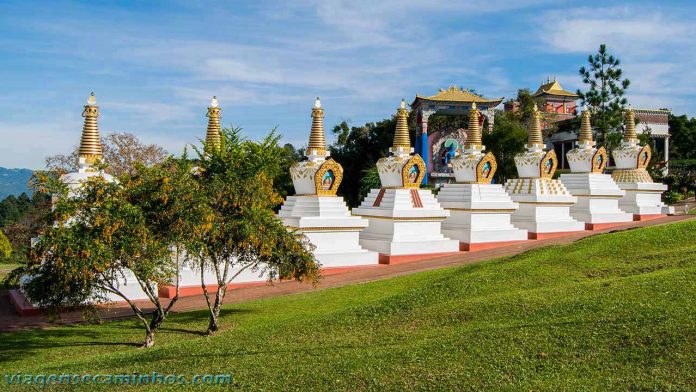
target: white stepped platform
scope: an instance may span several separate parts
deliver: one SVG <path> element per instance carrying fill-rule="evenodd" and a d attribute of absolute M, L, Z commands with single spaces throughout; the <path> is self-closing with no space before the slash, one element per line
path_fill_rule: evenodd
<path fill-rule="evenodd" d="M 625 194 L 608 174 L 594 173 L 572 173 L 560 175 L 560 180 L 572 195 L 578 198 L 578 202 L 570 207 L 570 213 L 573 218 L 584 222 L 590 226 L 604 224 L 629 222 L 633 221 L 633 215 L 624 211 L 619 208 L 619 201 Z"/>
<path fill-rule="evenodd" d="M 646 182 L 635 182 L 631 183 L 617 182 L 618 186 L 625 191 L 625 195 L 619 200 L 619 207 L 627 212 L 637 215 L 638 220 L 642 216 L 674 214 L 674 208 L 666 205 L 662 202 L 661 197 L 662 192 L 666 191 L 668 187 L 662 183 Z"/>
<path fill-rule="evenodd" d="M 451 214 L 442 224 L 443 234 L 450 238 L 458 240 L 462 243 L 461 250 L 473 250 L 486 244 L 511 242 L 527 240 L 528 234 L 526 230 L 517 228 L 511 224 L 511 214 L 518 209 L 518 204 L 512 201 L 501 184 L 463 183 L 452 183 L 444 185 L 437 196 L 438 202 Z"/>
<path fill-rule="evenodd" d="M 570 214 L 570 207 L 577 203 L 577 198 L 571 195 L 565 187 L 559 180 L 547 178 L 520 178 L 508 180 L 505 185 L 506 191 L 515 202 L 519 203 L 519 209 L 512 214 L 511 222 L 517 227 L 528 230 L 530 238 L 540 238 L 570 232 L 585 231 L 585 223 L 574 219 Z"/>
<path fill-rule="evenodd" d="M 368 224 L 368 220 L 353 216 L 342 198 L 334 196 L 312 196 L 289 196 L 278 214 L 286 227 L 302 232 L 316 248 L 313 252 L 315 258 L 323 268 L 343 267 L 378 264 L 378 254 L 363 248 L 360 242 L 360 233 Z"/>
<path fill-rule="evenodd" d="M 378 252 L 382 255 L 389 256 L 422 255 L 459 252 L 459 241 L 449 239 L 442 234 L 441 224 L 450 214 L 440 206 L 430 190 L 411 188 L 383 188 L 372 190 L 363 201 L 360 207 L 353 210 L 353 214 L 361 216 L 369 221 L 369 226 L 360 233 L 360 244 L 366 248 Z"/>

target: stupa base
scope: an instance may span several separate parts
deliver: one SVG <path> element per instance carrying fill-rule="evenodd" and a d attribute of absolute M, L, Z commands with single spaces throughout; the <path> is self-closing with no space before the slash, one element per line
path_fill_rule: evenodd
<path fill-rule="evenodd" d="M 20 317 L 25 317 L 36 316 L 42 314 L 42 310 L 39 308 L 34 306 L 31 302 L 20 290 L 16 289 L 12 289 L 8 291 L 10 304 L 14 309 Z"/>
<path fill-rule="evenodd" d="M 586 223 L 585 225 L 585 229 L 591 231 L 596 231 L 608 229 L 624 225 L 633 221 L 632 219 L 631 221 L 627 222 L 602 223 Z"/>
<path fill-rule="evenodd" d="M 460 241 L 460 250 L 473 250 L 501 246 L 496 244 L 505 244 L 527 240 L 527 231 L 520 229 L 511 224 L 511 214 L 517 210 L 518 204 L 513 201 L 500 184 L 454 183 L 444 185 L 443 189 L 439 192 L 437 198 L 441 205 L 449 211 L 450 215 L 442 224 L 442 231 L 445 236 Z"/>
<path fill-rule="evenodd" d="M 530 232 L 529 237 L 530 240 L 541 240 L 553 238 L 563 237 L 568 235 L 581 233 L 585 230 L 579 231 L 574 231 L 552 232 L 546 232 L 542 233 Z"/>
<path fill-rule="evenodd" d="M 631 183 L 617 182 L 618 186 L 625 191 L 625 195 L 619 200 L 619 207 L 623 210 L 634 215 L 645 216 L 660 215 L 670 211 L 670 207 L 666 206 L 661 199 L 661 194 L 667 190 L 667 186 L 660 183 L 645 182 Z"/>
<path fill-rule="evenodd" d="M 577 202 L 570 207 L 570 214 L 574 219 L 585 222 L 587 230 L 598 230 L 597 228 L 607 224 L 632 222 L 632 214 L 619 209 L 619 200 L 626 193 L 614 181 L 610 175 L 598 173 L 572 173 L 561 175 L 560 180 L 572 195 L 578 198 Z"/>
<path fill-rule="evenodd" d="M 574 219 L 570 214 L 570 208 L 571 204 L 559 202 L 557 203 L 543 202 L 524 202 L 520 201 L 520 206 L 517 212 L 512 215 L 512 224 L 521 229 L 524 229 L 528 231 L 530 239 L 538 239 L 544 237 L 563 235 L 563 233 L 579 232 L 585 230 L 585 223 Z"/>
<path fill-rule="evenodd" d="M 667 216 L 667 214 L 634 214 L 633 217 L 633 221 L 647 221 L 662 218 Z"/>

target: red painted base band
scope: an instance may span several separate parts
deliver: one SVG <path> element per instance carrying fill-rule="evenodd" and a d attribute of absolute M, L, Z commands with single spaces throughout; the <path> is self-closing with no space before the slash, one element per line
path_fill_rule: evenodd
<path fill-rule="evenodd" d="M 632 222 L 612 222 L 608 223 L 597 223 L 593 224 L 591 223 L 586 223 L 585 226 L 585 230 L 594 231 L 602 230 L 619 226 L 627 224 Z"/>
<path fill-rule="evenodd" d="M 495 248 L 508 246 L 526 242 L 526 240 L 517 240 L 515 241 L 502 241 L 498 242 L 476 243 L 470 243 L 460 242 L 460 251 L 469 251 L 471 252 Z"/>
<path fill-rule="evenodd" d="M 378 264 L 373 264 L 371 265 L 359 265 L 355 266 L 335 267 L 329 267 L 321 269 L 321 275 L 326 276 L 338 274 L 346 272 L 364 269 L 371 268 L 375 268 L 381 266 Z"/>
<path fill-rule="evenodd" d="M 636 221 L 644 221 L 656 219 L 665 217 L 668 215 L 664 214 L 644 214 L 642 215 L 638 214 L 634 214 L 633 216 L 633 220 Z"/>
<path fill-rule="evenodd" d="M 531 239 L 538 240 L 561 237 L 568 235 L 581 233 L 584 231 L 572 231 L 570 232 L 559 232 L 541 233 L 537 233 L 529 232 L 528 234 L 528 238 Z"/>
<path fill-rule="evenodd" d="M 40 308 L 34 307 L 22 292 L 16 289 L 10 289 L 9 292 L 9 299 L 11 304 L 19 315 L 22 317 L 33 316 L 40 315 L 42 312 Z"/>
<path fill-rule="evenodd" d="M 194 286 L 179 287 L 179 297 L 183 297 L 201 295 L 203 294 L 203 289 L 199 284 Z M 176 294 L 176 286 L 166 285 L 168 286 L 158 286 L 158 292 L 160 298 L 173 298 Z M 265 285 L 267 281 L 237 283 L 229 284 L 227 287 L 228 290 L 243 287 L 258 286 Z M 209 293 L 214 292 L 219 287 L 216 285 L 207 285 L 206 287 Z"/>
<path fill-rule="evenodd" d="M 398 264 L 422 260 L 435 258 L 448 256 L 458 254 L 461 252 L 443 252 L 441 253 L 418 254 L 402 255 L 388 255 L 380 253 L 379 256 L 379 264 Z"/>

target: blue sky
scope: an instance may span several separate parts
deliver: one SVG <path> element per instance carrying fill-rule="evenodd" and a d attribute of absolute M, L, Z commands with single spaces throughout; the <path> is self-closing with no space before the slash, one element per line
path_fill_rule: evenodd
<path fill-rule="evenodd" d="M 402 97 L 411 100 L 415 94 L 430 95 L 453 84 L 474 89 L 488 97 L 513 96 L 518 88 L 536 89 L 546 75 L 555 75 L 568 91 L 581 86 L 576 72 L 602 41 L 623 61 L 625 75 L 633 81 L 628 96 L 634 107 L 669 108 L 678 114 L 696 115 L 696 24 L 693 20 L 696 8 L 693 2 L 632 2 L 484 1 L 339 1 L 335 0 L 278 2 L 182 1 L 104 1 L 76 2 L 1 1 L 0 9 L 0 167 L 42 168 L 45 155 L 67 152 L 80 141 L 82 106 L 90 92 L 95 91 L 101 109 L 100 128 L 102 132 L 130 132 L 147 142 L 160 144 L 175 154 L 204 135 L 206 126 L 205 109 L 213 94 L 221 102 L 224 124 L 244 127 L 247 137 L 258 138 L 277 125 L 285 140 L 299 146 L 306 143 L 314 98 L 319 95 L 326 110 L 327 130 L 344 119 L 355 125 L 392 116 Z"/>

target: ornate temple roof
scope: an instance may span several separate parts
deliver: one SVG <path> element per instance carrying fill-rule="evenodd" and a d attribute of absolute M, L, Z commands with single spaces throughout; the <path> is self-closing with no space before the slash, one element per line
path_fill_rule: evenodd
<path fill-rule="evenodd" d="M 411 105 L 412 107 L 416 105 L 419 100 L 443 102 L 453 102 L 470 103 L 487 104 L 490 106 L 496 106 L 501 103 L 504 98 L 490 99 L 483 97 L 472 92 L 467 89 L 463 89 L 457 86 L 451 86 L 447 89 L 440 89 L 438 93 L 428 97 L 424 97 L 417 94 L 415 99 Z"/>
<path fill-rule="evenodd" d="M 545 83 L 541 84 L 537 91 L 531 96 L 535 97 L 543 95 L 552 95 L 569 97 L 578 99 L 578 95 L 572 92 L 567 91 L 563 89 L 559 82 L 554 78 L 554 81 L 549 80 Z"/>

